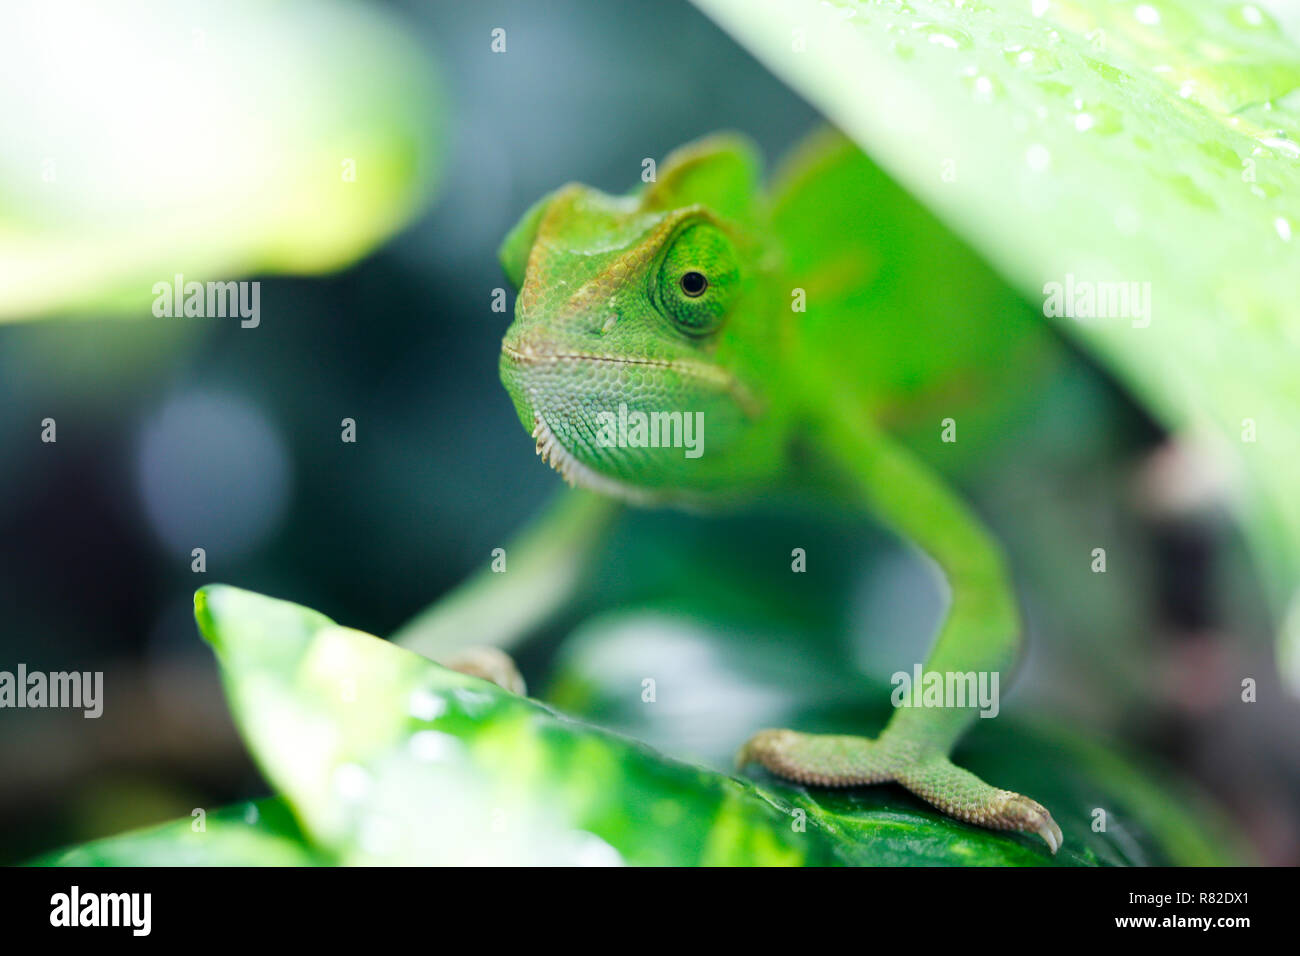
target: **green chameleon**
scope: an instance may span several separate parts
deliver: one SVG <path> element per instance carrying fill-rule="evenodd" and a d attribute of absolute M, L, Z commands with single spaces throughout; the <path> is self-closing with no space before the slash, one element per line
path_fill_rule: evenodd
<path fill-rule="evenodd" d="M 596 493 L 572 492 L 513 548 L 509 575 L 484 575 L 411 630 L 408 647 L 445 652 L 453 634 L 471 632 L 502 645 L 556 608 L 571 590 L 618 501 L 645 506 L 730 507 L 778 492 L 806 492 L 871 515 L 923 550 L 941 569 L 951 593 L 950 608 L 925 666 L 927 673 L 996 673 L 1005 687 L 1021 643 L 1021 624 L 1002 555 L 977 518 L 922 457 L 885 427 L 916 434 L 907 411 L 920 407 L 933 424 L 926 445 L 939 442 L 938 418 L 926 413 L 917 364 L 949 361 L 960 392 L 963 370 L 981 362 L 974 333 L 963 332 L 962 316 L 1008 308 L 1004 288 L 981 266 L 942 276 L 921 288 L 901 288 L 895 275 L 901 256 L 926 256 L 936 243 L 957 243 L 928 220 L 907 236 L 898 222 L 917 220 L 919 207 L 881 227 L 876 210 L 907 199 L 847 140 L 828 130 L 800 147 L 765 194 L 756 150 L 740 136 L 719 134 L 679 149 L 664 161 L 654 181 L 630 196 L 614 197 L 578 184 L 566 185 L 535 203 L 503 242 L 500 261 L 518 292 L 515 318 L 501 345 L 500 376 L 540 455 L 572 484 Z M 1034 832 L 1056 853 L 1062 833 L 1047 809 L 1028 797 L 992 786 L 951 762 L 949 754 L 978 713 L 971 707 L 898 707 L 877 739 L 762 729 L 740 748 L 739 764 L 757 762 L 783 778 L 837 788 L 894 781 L 952 817 L 990 828 Z M 1014 351 L 1020 327 L 1009 317 L 987 365 Z M 461 657 L 458 666 L 491 674 L 493 666 Z"/>

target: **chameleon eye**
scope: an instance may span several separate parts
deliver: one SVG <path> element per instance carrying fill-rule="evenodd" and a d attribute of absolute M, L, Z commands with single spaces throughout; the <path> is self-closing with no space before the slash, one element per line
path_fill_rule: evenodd
<path fill-rule="evenodd" d="M 708 286 L 708 278 L 698 271 L 689 271 L 682 275 L 680 282 L 681 288 L 686 295 L 693 298 L 701 296 Z"/>
<path fill-rule="evenodd" d="M 719 328 L 731 306 L 739 284 L 739 270 L 735 249 L 726 234 L 711 223 L 696 222 L 688 225 L 675 237 L 661 265 L 655 294 L 661 309 L 681 331 L 694 338 L 711 334 Z"/>

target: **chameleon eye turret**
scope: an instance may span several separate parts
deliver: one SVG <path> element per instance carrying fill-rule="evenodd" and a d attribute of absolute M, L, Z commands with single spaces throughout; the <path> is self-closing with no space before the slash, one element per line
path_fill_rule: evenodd
<path fill-rule="evenodd" d="M 688 224 L 673 239 L 667 248 L 658 283 L 658 301 L 669 318 L 688 336 L 704 336 L 715 332 L 722 324 L 733 307 L 739 291 L 741 272 L 740 256 L 733 243 L 722 227 L 704 220 Z"/>

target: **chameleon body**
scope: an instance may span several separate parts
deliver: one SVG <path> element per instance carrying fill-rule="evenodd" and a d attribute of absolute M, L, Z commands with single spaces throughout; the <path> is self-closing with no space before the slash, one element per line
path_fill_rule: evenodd
<path fill-rule="evenodd" d="M 803 489 L 873 516 L 930 556 L 948 581 L 952 603 L 925 665 L 927 672 L 997 674 L 1005 687 L 1021 643 L 1021 623 L 1001 551 L 971 511 L 927 463 L 909 409 L 921 400 L 919 364 L 950 361 L 953 371 L 979 364 L 954 307 L 975 315 L 1003 307 L 999 283 L 977 269 L 936 277 L 926 288 L 901 288 L 897 278 L 899 257 L 929 254 L 931 243 L 957 241 L 932 228 L 908 236 L 900 218 L 875 215 L 896 191 L 852 144 L 830 132 L 812 138 L 765 191 L 756 150 L 742 137 L 722 133 L 679 149 L 662 163 L 655 181 L 627 196 L 613 196 L 572 183 L 536 202 L 502 244 L 501 263 L 520 293 L 500 357 L 500 375 L 539 453 L 571 483 L 637 505 L 736 505 L 776 490 Z M 739 750 L 740 765 L 757 762 L 780 776 L 812 785 L 849 786 L 895 781 L 949 815 L 986 827 L 1037 833 L 1055 853 L 1062 835 L 1047 809 L 1027 797 L 992 786 L 952 763 L 948 754 L 978 714 L 974 701 L 968 706 L 898 708 L 878 738 L 809 734 L 783 728 L 759 731 Z M 698 457 L 688 456 L 675 412 L 702 430 Z M 929 446 L 939 441 L 939 418 L 927 426 Z"/>

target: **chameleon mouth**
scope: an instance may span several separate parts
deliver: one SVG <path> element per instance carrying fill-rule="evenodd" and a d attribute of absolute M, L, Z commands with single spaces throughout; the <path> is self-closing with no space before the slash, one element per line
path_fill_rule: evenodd
<path fill-rule="evenodd" d="M 761 404 L 751 391 L 730 373 L 713 365 L 688 359 L 660 359 L 607 355 L 598 353 L 576 352 L 561 353 L 537 351 L 526 345 L 522 351 L 503 342 L 502 355 L 517 368 L 522 369 L 573 362 L 597 363 L 669 370 L 700 382 L 709 387 L 727 392 L 748 416 L 755 417 L 761 413 Z"/>

